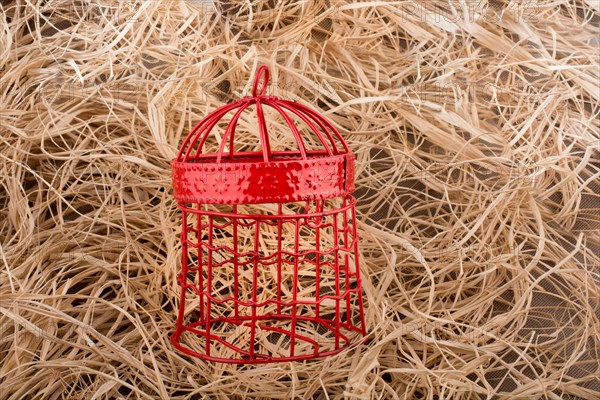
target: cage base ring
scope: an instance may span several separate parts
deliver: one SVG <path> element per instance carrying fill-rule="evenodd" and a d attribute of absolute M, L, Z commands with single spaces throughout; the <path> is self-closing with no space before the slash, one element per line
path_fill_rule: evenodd
<path fill-rule="evenodd" d="M 206 331 L 197 328 L 205 325 L 206 321 L 199 321 L 183 326 L 181 332 L 174 332 L 170 338 L 173 345 L 182 352 L 209 362 L 218 362 L 234 364 L 252 364 L 299 361 L 321 358 L 337 354 L 365 343 L 367 338 L 360 335 L 360 329 L 349 324 L 339 325 L 345 331 L 337 333 L 340 345 L 332 349 L 327 349 L 323 351 L 317 351 L 319 347 L 324 347 L 315 341 L 316 351 L 290 356 L 283 356 L 279 357 L 256 352 L 254 355 L 243 354 L 248 352 L 227 343 L 226 339 L 220 339 L 214 334 L 209 335 L 212 343 L 219 342 L 226 345 L 233 351 L 243 356 L 238 358 L 230 357 L 221 357 L 196 351 L 184 345 L 181 340 L 182 336 L 191 336 L 195 339 L 202 338 L 206 339 Z M 252 319 L 249 315 L 237 319 L 224 317 L 211 319 L 210 324 L 226 323 L 239 327 L 243 326 L 250 327 Z M 297 320 L 311 322 L 335 334 L 335 327 L 333 322 L 322 318 L 307 316 L 296 316 Z M 292 321 L 292 316 L 286 315 L 264 315 L 258 316 L 254 319 L 262 322 L 285 321 Z M 281 333 L 284 329 L 275 326 L 259 324 L 258 327 L 263 330 L 275 332 L 285 336 L 291 341 L 292 332 Z M 297 334 L 294 340 L 301 341 L 307 339 Z M 346 337 L 353 332 L 361 337 L 353 338 Z M 335 337 L 330 340 L 335 340 Z"/>

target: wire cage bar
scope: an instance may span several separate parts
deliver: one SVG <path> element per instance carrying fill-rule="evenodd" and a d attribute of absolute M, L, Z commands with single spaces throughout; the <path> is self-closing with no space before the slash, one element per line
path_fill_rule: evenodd
<path fill-rule="evenodd" d="M 176 328 L 170 339 L 175 347 L 187 354 L 209 361 L 235 363 L 258 363 L 302 360 L 331 355 L 360 342 L 366 334 L 356 224 L 355 200 L 351 194 L 354 189 L 354 158 L 343 138 L 331 123 L 310 108 L 301 104 L 265 95 L 270 71 L 263 65 L 258 71 L 251 95 L 213 111 L 195 126 L 184 140 L 176 159 L 172 161 L 174 194 L 182 214 L 181 245 L 181 271 L 177 278 L 181 289 Z M 260 144 L 260 151 L 235 151 L 235 134 L 240 115 L 252 107 L 256 112 Z M 271 146 L 265 118 L 265 106 L 274 109 L 288 124 L 296 149 L 274 150 Z M 211 153 L 202 152 L 211 132 L 228 113 L 233 115 L 226 125 L 217 150 Z M 292 118 L 303 123 L 307 129 L 299 129 Z M 312 133 L 310 140 L 306 138 L 306 130 Z"/>

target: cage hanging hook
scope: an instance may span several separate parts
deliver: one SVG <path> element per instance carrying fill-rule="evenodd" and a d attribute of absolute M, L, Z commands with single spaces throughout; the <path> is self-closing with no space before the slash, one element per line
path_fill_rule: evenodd
<path fill-rule="evenodd" d="M 269 80 L 269 68 L 265 65 L 261 65 L 256 74 L 253 86 L 252 92 L 252 96 L 255 97 L 263 96 L 265 95 Z M 259 84 L 262 80 L 262 85 L 258 94 L 257 95 Z"/>

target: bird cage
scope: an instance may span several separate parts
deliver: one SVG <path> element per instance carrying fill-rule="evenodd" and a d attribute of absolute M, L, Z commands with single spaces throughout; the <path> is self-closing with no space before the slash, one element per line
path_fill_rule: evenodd
<path fill-rule="evenodd" d="M 181 245 L 182 249 L 181 270 L 178 279 L 181 289 L 176 329 L 170 338 L 174 346 L 183 352 L 209 361 L 243 364 L 301 360 L 331 355 L 360 342 L 366 334 L 365 329 L 357 236 L 354 191 L 354 157 L 340 134 L 330 122 L 314 110 L 299 103 L 265 95 L 270 71 L 262 65 L 257 72 L 251 95 L 215 110 L 198 123 L 186 137 L 172 166 L 174 195 L 182 214 Z M 281 134 L 295 145 L 275 150 L 268 128 L 275 117 L 286 128 Z M 242 113 L 253 111 L 248 118 L 258 140 L 236 134 Z M 211 142 L 215 151 L 205 151 Z M 250 148 L 252 141 L 261 147 Z"/>

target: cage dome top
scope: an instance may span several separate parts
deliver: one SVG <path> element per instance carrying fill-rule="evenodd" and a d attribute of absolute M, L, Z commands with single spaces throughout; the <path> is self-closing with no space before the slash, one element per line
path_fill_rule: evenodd
<path fill-rule="evenodd" d="M 231 204 L 276 203 L 331 198 L 345 195 L 354 191 L 354 157 L 338 130 L 318 112 L 297 102 L 266 95 L 269 76 L 269 69 L 263 65 L 257 71 L 251 95 L 217 109 L 206 116 L 193 128 L 184 140 L 177 156 L 171 163 L 172 167 L 174 195 L 178 201 L 211 204 Z M 252 105 L 256 113 L 261 151 L 234 151 L 236 126 L 240 116 Z M 277 151 L 271 149 L 264 111 L 265 106 L 274 109 L 286 122 L 296 143 L 296 148 Z M 216 153 L 202 153 L 203 148 L 210 134 L 220 121 L 224 120 L 228 114 L 233 114 L 227 123 Z M 314 140 L 318 145 L 308 149 L 301 133 L 307 131 L 314 135 Z M 304 123 L 307 129 L 299 129 L 293 118 Z"/>

